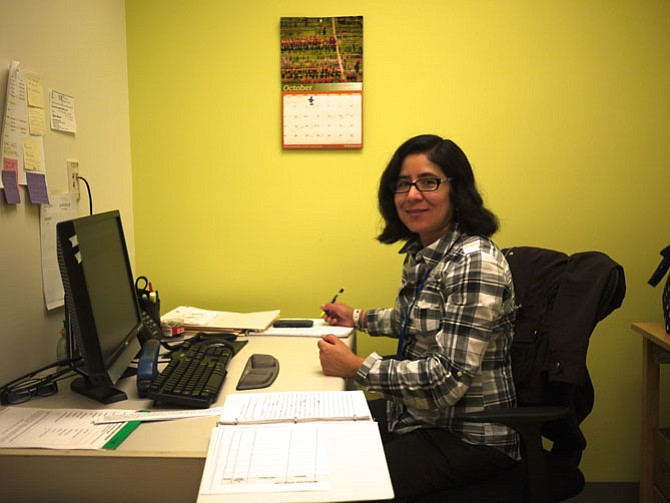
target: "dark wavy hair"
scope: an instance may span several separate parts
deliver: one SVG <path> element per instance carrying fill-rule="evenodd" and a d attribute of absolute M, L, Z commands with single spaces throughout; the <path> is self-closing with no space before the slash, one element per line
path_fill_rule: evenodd
<path fill-rule="evenodd" d="M 403 224 L 398 215 L 395 204 L 395 196 L 391 186 L 398 177 L 404 160 L 408 155 L 425 154 L 430 161 L 439 167 L 450 180 L 451 200 L 454 210 L 454 223 L 458 224 L 461 231 L 471 235 L 492 236 L 499 228 L 499 222 L 496 216 L 483 205 L 483 199 L 477 190 L 474 175 L 470 164 L 464 152 L 453 141 L 434 135 L 426 134 L 410 138 L 397 149 L 381 177 L 378 192 L 378 206 L 384 221 L 384 228 L 377 238 L 382 243 L 390 244 L 402 240 L 410 240 L 416 235 Z"/>

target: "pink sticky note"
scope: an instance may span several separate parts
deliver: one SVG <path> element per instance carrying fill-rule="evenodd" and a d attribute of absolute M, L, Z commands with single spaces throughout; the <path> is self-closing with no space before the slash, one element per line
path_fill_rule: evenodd
<path fill-rule="evenodd" d="M 13 158 L 5 157 L 3 160 L 3 165 L 2 169 L 5 170 L 13 171 L 18 172 L 18 160 Z"/>

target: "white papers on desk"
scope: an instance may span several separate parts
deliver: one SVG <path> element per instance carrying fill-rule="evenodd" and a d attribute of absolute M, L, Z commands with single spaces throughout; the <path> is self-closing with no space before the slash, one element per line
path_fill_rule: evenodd
<path fill-rule="evenodd" d="M 219 406 L 218 408 L 177 410 L 158 411 L 150 412 L 122 411 L 118 414 L 102 416 L 96 417 L 93 422 L 96 424 L 104 424 L 133 421 L 148 422 L 163 421 L 201 417 L 216 415 L 220 415 L 223 409 Z"/>
<path fill-rule="evenodd" d="M 323 319 L 313 319 L 313 327 L 287 328 L 277 328 L 271 325 L 268 329 L 261 332 L 252 332 L 248 335 L 292 336 L 299 337 L 314 337 L 319 338 L 324 335 L 333 334 L 341 338 L 345 338 L 350 336 L 354 332 L 354 328 L 330 325 L 326 323 Z"/>
<path fill-rule="evenodd" d="M 274 492 L 325 490 L 329 488 L 328 477 L 328 463 L 320 424 L 302 425 L 283 424 L 261 427 L 214 427 L 211 437 L 200 493 Z"/>
<path fill-rule="evenodd" d="M 355 501 L 392 499 L 393 492 L 377 422 L 373 421 L 363 391 L 289 392 L 243 394 L 231 394 L 225 398 L 220 424 L 212 432 L 198 497 L 198 503 L 254 503 L 261 501 L 276 503 Z M 351 446 L 357 447 L 353 453 Z"/>
<path fill-rule="evenodd" d="M 360 389 L 355 391 L 320 391 L 286 392 L 243 394 L 231 394 L 226 397 L 219 421 L 220 424 L 251 424 L 324 421 L 352 421 L 371 420 L 371 413 L 364 394 Z"/>
<path fill-rule="evenodd" d="M 61 449 L 101 449 L 123 427 L 124 423 L 97 425 L 93 423 L 96 417 L 127 412 L 122 410 L 45 409 L 22 407 L 6 407 L 0 411 L 0 448 L 38 448 Z"/>
<path fill-rule="evenodd" d="M 235 330 L 246 330 L 261 331 L 266 330 L 280 315 L 280 310 L 246 313 L 240 313 L 208 310 L 187 306 L 179 306 L 161 317 L 162 322 L 176 322 L 184 325 L 185 329 L 190 330 L 214 331 Z"/>
<path fill-rule="evenodd" d="M 333 422 L 261 425 L 218 426 L 213 430 L 198 497 L 197 503 L 306 503 L 343 501 L 364 501 L 390 499 L 394 496 L 377 422 L 371 421 L 340 421 Z M 236 463 L 254 468 L 236 478 L 232 476 L 238 468 Z M 296 449 L 286 449 L 286 438 L 291 439 Z M 248 444 L 250 438 L 264 442 Z M 261 477 L 276 482 L 270 486 Z M 236 448 L 245 440 L 245 449 Z M 286 460 L 288 465 L 279 466 L 282 460 Z"/>

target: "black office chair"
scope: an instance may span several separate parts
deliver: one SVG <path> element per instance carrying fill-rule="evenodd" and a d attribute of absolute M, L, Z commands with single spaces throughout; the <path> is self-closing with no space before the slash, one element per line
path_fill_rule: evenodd
<path fill-rule="evenodd" d="M 522 442 L 522 460 L 511 471 L 472 485 L 433 493 L 416 499 L 414 503 L 499 502 L 557 502 L 575 496 L 583 490 L 586 481 L 578 466 L 587 442 L 579 426 L 593 408 L 594 390 L 586 366 L 586 356 L 590 334 L 598 323 L 621 305 L 626 289 L 623 268 L 601 252 L 582 252 L 570 256 L 551 250 L 529 247 L 516 247 L 503 250 L 510 265 L 519 308 L 515 324 L 515 334 L 512 349 L 512 365 L 518 404 L 516 408 L 468 414 L 468 418 L 477 422 L 494 422 L 506 424 L 519 432 Z M 550 450 L 543 449 L 542 436 L 554 443 Z"/>

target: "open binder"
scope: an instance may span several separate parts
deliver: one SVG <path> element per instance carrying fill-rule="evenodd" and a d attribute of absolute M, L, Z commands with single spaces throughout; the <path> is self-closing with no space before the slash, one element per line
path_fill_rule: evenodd
<path fill-rule="evenodd" d="M 304 392 L 284 392 L 241 394 L 231 394 L 227 396 L 219 420 L 219 424 L 226 425 L 243 425 L 310 422 L 321 421 L 351 421 L 372 420 L 371 413 L 363 391 L 306 391 Z"/>
<path fill-rule="evenodd" d="M 321 392 L 290 392 L 231 394 L 226 397 L 218 425 L 213 429 L 198 497 L 198 503 L 244 503 L 262 500 L 268 502 L 312 502 L 390 499 L 393 493 L 377 423 L 373 421 L 363 391 L 325 391 Z M 351 445 L 366 453 L 365 457 L 351 455 Z"/>

